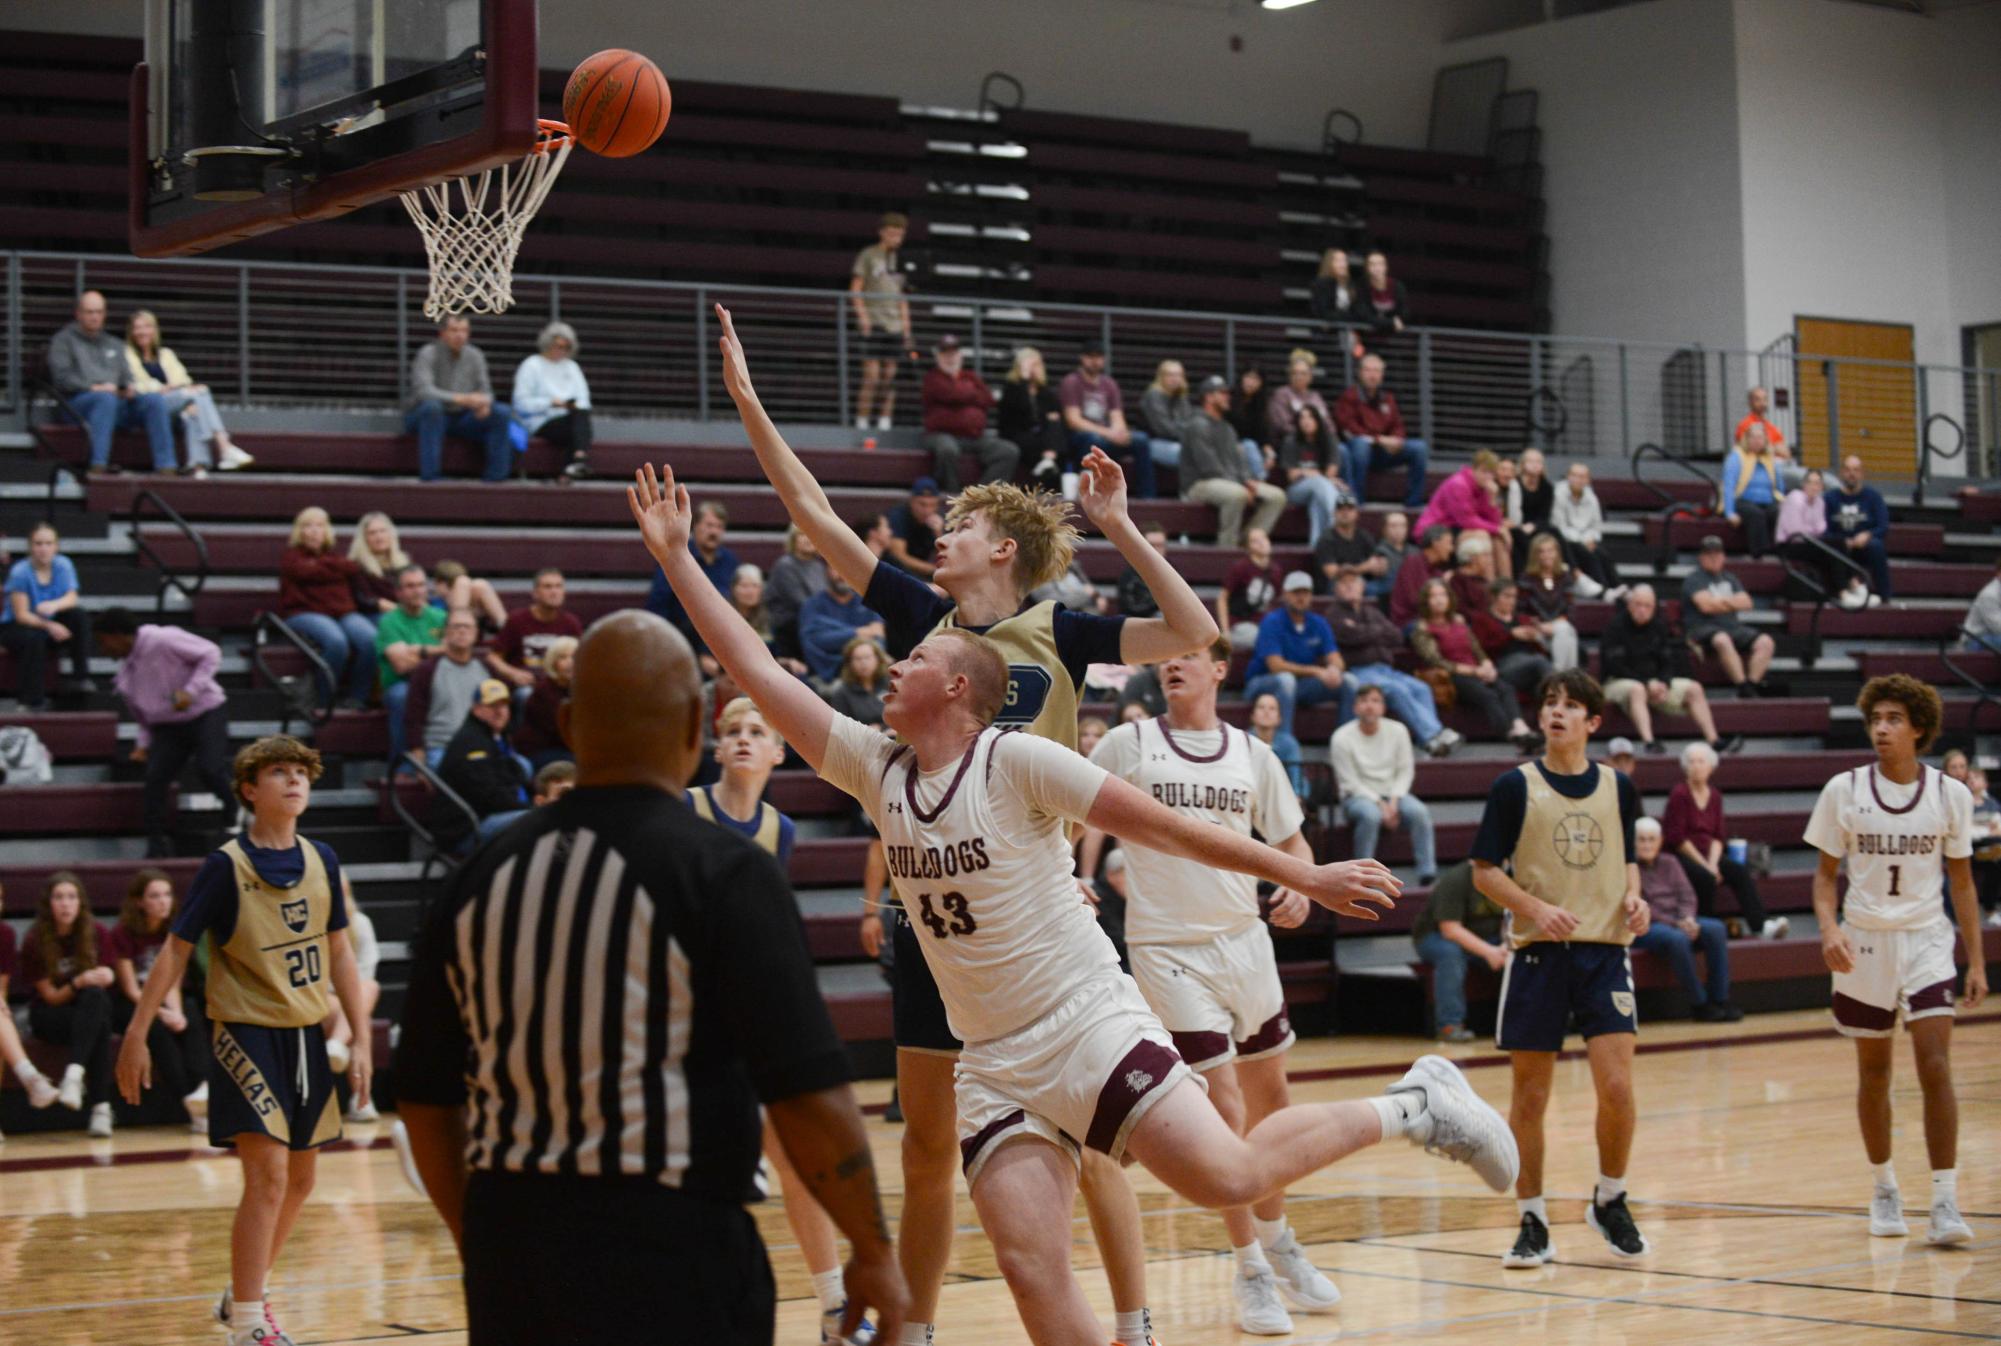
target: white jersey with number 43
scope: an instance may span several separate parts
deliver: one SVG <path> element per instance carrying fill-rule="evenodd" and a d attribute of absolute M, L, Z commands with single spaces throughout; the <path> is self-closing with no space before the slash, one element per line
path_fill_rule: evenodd
<path fill-rule="evenodd" d="M 1003 1036 L 1042 1018 L 1096 977 L 1119 974 L 1118 955 L 1077 888 L 1067 823 L 1085 818 L 1108 774 L 1062 745 L 1024 733 L 987 728 L 974 740 L 962 758 L 933 772 L 918 771 L 914 751 L 847 717 L 836 715 L 829 736 L 821 777 L 857 798 L 880 831 L 889 873 L 935 977 L 953 1033 L 970 1045 Z"/>
<path fill-rule="evenodd" d="M 1843 905 L 1843 922 L 1861 930 L 1916 929 L 1944 917 L 1945 861 L 1971 856 L 1972 797 L 1966 786 L 1931 767 L 1921 767 L 1917 782 L 1901 786 L 1885 778 L 1874 763 L 1839 774 L 1824 786 L 1803 838 L 1822 853 L 1845 859 L 1848 883 Z"/>

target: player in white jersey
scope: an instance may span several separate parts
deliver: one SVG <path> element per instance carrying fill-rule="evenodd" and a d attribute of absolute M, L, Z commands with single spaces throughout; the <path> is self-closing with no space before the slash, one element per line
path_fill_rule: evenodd
<path fill-rule="evenodd" d="M 879 827 L 898 894 L 925 932 L 921 953 L 934 972 L 953 1032 L 963 1040 L 957 1088 L 962 1156 L 975 1205 L 1031 1339 L 1038 1346 L 1102 1346 L 1104 1335 L 1069 1266 L 1079 1147 L 1135 1158 L 1186 1199 L 1218 1209 L 1252 1204 L 1350 1153 L 1397 1134 L 1471 1166 L 1497 1192 L 1513 1182 L 1519 1159 L 1504 1119 L 1475 1095 L 1456 1066 L 1425 1056 L 1382 1097 L 1286 1107 L 1241 1138 L 1219 1116 L 1201 1088 L 1180 1088 L 1190 1074 L 1075 891 L 1067 829 L 1073 820 L 1210 868 L 1254 873 L 1340 912 L 1372 918 L 1401 885 L 1375 860 L 1316 866 L 1235 832 L 1180 815 L 1051 741 L 991 726 L 1007 695 L 1008 663 L 986 638 L 950 626 L 933 632 L 892 668 L 884 721 L 907 741 L 899 746 L 834 710 L 783 667 L 698 568 L 687 547 L 692 511 L 686 490 L 644 468 L 628 498 L 647 545 L 705 643 L 778 732 L 825 778 L 856 797 Z"/>
<path fill-rule="evenodd" d="M 1289 1103 L 1284 1056 L 1293 1040 L 1270 936 L 1264 928 L 1255 880 L 1127 842 L 1126 936 L 1133 978 L 1185 1062 L 1203 1077 L 1216 1110 L 1241 1135 Z M 1313 854 L 1300 829 L 1304 817 L 1284 766 L 1266 744 L 1218 719 L 1217 692 L 1229 670 L 1232 644 L 1221 636 L 1207 650 L 1164 661 L 1157 668 L 1168 711 L 1160 718 L 1122 724 L 1102 737 L 1090 760 L 1175 811 L 1249 836 L 1254 830 L 1276 848 L 1309 863 Z M 1234 1207 L 1223 1213 L 1238 1266 L 1233 1283 L 1241 1329 L 1261 1335 L 1285 1335 L 1294 1329 L 1282 1299 L 1303 1310 L 1322 1311 L 1339 1303 L 1339 1291 L 1310 1261 L 1285 1221 L 1284 1194 L 1278 1191 L 1249 1209 Z M 1301 924 L 1311 907 L 1303 895 L 1283 889 L 1274 895 L 1271 923 L 1287 929 Z M 1100 836 L 1086 834 L 1083 873 L 1094 872 Z"/>
<path fill-rule="evenodd" d="M 1908 1232 L 1892 1160 L 1891 1084 L 1895 1027 L 1900 1011 L 1911 1038 L 1922 1092 L 1927 1151 L 1932 1171 L 1929 1241 L 1943 1246 L 1968 1243 L 1973 1234 L 1958 1211 L 1956 1185 L 1958 1113 L 1949 1060 L 1956 974 L 1953 923 L 1945 914 L 1946 882 L 1969 960 L 1962 1004 L 1976 1007 L 1987 992 L 1976 891 L 1971 869 L 1971 794 L 1964 785 L 1918 760 L 1940 731 L 1943 707 L 1933 687 L 1900 673 L 1869 680 L 1857 698 L 1878 760 L 1835 777 L 1822 790 L 1804 836 L 1821 853 L 1812 891 L 1825 959 L 1833 975 L 1833 1014 L 1839 1031 L 1856 1040 L 1859 1072 L 1858 1115 L 1866 1152 L 1876 1174 L 1869 1224 L 1873 1236 L 1901 1236 Z M 1846 861 L 1848 885 L 1838 924 L 1836 876 Z"/>

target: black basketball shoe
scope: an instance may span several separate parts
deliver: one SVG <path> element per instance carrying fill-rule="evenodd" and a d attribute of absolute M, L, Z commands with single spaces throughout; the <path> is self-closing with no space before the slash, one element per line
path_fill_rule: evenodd
<path fill-rule="evenodd" d="M 1502 1259 L 1504 1268 L 1534 1268 L 1555 1260 L 1553 1243 L 1548 1228 L 1542 1220 L 1532 1212 L 1522 1214 L 1518 1239 Z"/>
<path fill-rule="evenodd" d="M 1586 1223 L 1602 1235 L 1614 1253 L 1622 1257 L 1631 1258 L 1645 1255 L 1650 1249 L 1648 1242 L 1640 1233 L 1629 1211 L 1625 1193 L 1621 1194 L 1608 1203 L 1593 1202 L 1586 1210 Z"/>

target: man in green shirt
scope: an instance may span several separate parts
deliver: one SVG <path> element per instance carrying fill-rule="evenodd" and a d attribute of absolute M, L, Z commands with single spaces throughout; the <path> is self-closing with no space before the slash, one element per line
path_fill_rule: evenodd
<path fill-rule="evenodd" d="M 376 642 L 383 705 L 388 717 L 391 761 L 401 758 L 405 749 L 403 726 L 409 674 L 442 645 L 447 613 L 429 603 L 429 582 L 423 567 L 411 563 L 397 573 L 397 608 L 383 615 L 378 624 Z"/>
<path fill-rule="evenodd" d="M 1476 959 L 1498 973 L 1505 966 L 1507 955 L 1501 944 L 1504 911 L 1474 888 L 1471 862 L 1460 862 L 1441 871 L 1412 929 L 1412 939 L 1419 957 L 1433 968 L 1433 996 L 1438 1039 L 1450 1043 L 1471 1042 L 1475 1036 L 1465 1025 L 1467 1010 L 1464 986 L 1467 967 Z"/>

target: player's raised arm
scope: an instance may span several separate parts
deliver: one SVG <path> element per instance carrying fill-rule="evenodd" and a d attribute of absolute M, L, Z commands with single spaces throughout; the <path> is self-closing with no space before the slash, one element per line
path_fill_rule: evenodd
<path fill-rule="evenodd" d="M 1316 866 L 1310 860 L 1276 850 L 1227 828 L 1168 809 L 1126 781 L 1107 775 L 1084 822 L 1124 840 L 1177 857 L 1266 879 L 1339 913 L 1365 920 L 1380 919 L 1368 904 L 1390 909 L 1403 884 L 1377 860 L 1356 860 Z"/>
<path fill-rule="evenodd" d="M 878 562 L 874 554 L 838 515 L 823 489 L 778 430 L 760 402 L 751 383 L 743 348 L 728 310 L 719 303 L 714 307 L 723 331 L 719 340 L 725 385 L 735 403 L 760 466 L 785 505 L 793 522 L 811 539 L 830 567 L 860 593 L 866 593 Z"/>
<path fill-rule="evenodd" d="M 1100 448 L 1093 448 L 1083 461 L 1078 500 L 1086 517 L 1106 537 L 1147 584 L 1160 609 L 1159 618 L 1127 619 L 1121 631 L 1120 654 L 1127 664 L 1153 663 L 1204 648 L 1215 640 L 1219 630 L 1215 619 L 1172 563 L 1147 543 L 1128 513 L 1126 484 L 1121 466 Z"/>
<path fill-rule="evenodd" d="M 635 473 L 635 485 L 628 488 L 628 503 L 648 548 L 708 648 L 762 712 L 772 727 L 818 771 L 824 758 L 834 712 L 813 690 L 779 664 L 765 644 L 700 570 L 687 546 L 693 513 L 687 489 L 675 481 L 671 467 L 663 467 L 664 479 L 656 476 L 650 463 Z"/>

